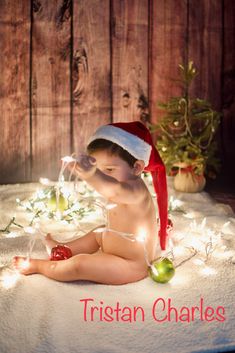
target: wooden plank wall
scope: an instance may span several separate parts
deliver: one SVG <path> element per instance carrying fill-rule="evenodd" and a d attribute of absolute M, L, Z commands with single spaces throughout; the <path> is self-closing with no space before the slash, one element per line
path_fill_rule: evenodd
<path fill-rule="evenodd" d="M 189 15 L 188 26 L 189 31 L 188 40 L 188 57 L 193 59 L 195 64 L 198 69 L 198 75 L 192 84 L 191 89 L 191 94 L 195 96 L 199 95 L 203 98 L 210 98 L 210 101 L 215 109 L 219 110 L 221 107 L 221 79 L 218 75 L 218 70 L 221 75 L 222 55 L 221 45 L 222 43 L 222 2 L 217 0 L 203 1 L 205 0 L 189 0 L 189 6 L 188 17 Z"/>
<path fill-rule="evenodd" d="M 19 181 L 29 180 L 30 176 L 30 93 L 29 83 L 30 77 L 30 28 L 31 24 L 30 17 L 30 3 L 27 1 L 18 2 L 16 7 L 13 2 L 6 1 L 0 1 L 0 130 L 0 183 L 11 183 Z"/>
<path fill-rule="evenodd" d="M 60 161 L 61 156 L 70 152 L 70 137 L 71 133 L 70 118 L 70 81 L 71 29 L 71 6 L 68 1 L 59 0 L 55 1 L 47 0 L 33 1 L 32 14 L 32 51 L 31 58 L 32 62 L 31 67 L 31 100 L 32 104 L 31 119 L 32 149 L 32 179 L 37 180 L 40 175 L 45 176 L 49 175 L 53 179 L 57 178 Z"/>
<path fill-rule="evenodd" d="M 56 179 L 60 164 L 60 157 L 69 153 L 83 151 L 88 137 L 99 125 L 111 122 L 141 119 L 148 122 L 157 122 L 161 114 L 157 106 L 157 101 L 163 101 L 181 92 L 174 81 L 178 73 L 177 65 L 183 63 L 189 59 L 193 59 L 199 71 L 197 80 L 190 90 L 194 95 L 210 100 L 215 108 L 223 113 L 221 128 L 221 143 L 224 161 L 229 165 L 230 161 L 235 158 L 235 65 L 235 2 L 231 0 L 24 0 L 0 0 L 0 7 L 0 147 L 0 183 L 10 183 L 37 180 L 41 176 Z"/>
<path fill-rule="evenodd" d="M 171 96 L 180 94 L 179 86 L 175 84 L 174 79 L 176 79 L 178 74 L 177 70 L 178 64 L 186 63 L 187 55 L 187 0 L 182 0 L 174 1 L 170 0 L 162 1 L 152 0 L 150 12 L 152 14 L 150 18 L 150 62 L 149 79 L 150 101 L 150 112 L 152 122 L 157 122 L 162 113 L 156 104 L 160 101 L 164 101 Z"/>
<path fill-rule="evenodd" d="M 143 115 L 148 113 L 148 23 L 148 16 L 149 12 L 148 7 L 148 0 L 131 0 L 127 1 L 112 1 L 112 8 L 111 29 L 112 39 L 112 110 L 113 122 L 139 120 Z"/>
<path fill-rule="evenodd" d="M 110 31 L 109 27 L 110 19 L 110 8 L 108 0 L 96 1 L 98 0 L 74 0 L 73 9 L 73 66 L 72 70 L 73 90 L 72 94 L 73 120 L 73 130 L 72 139 L 73 143 L 72 147 L 74 152 L 85 151 L 86 142 L 95 129 L 100 125 L 105 124 L 110 122 L 111 100 L 110 59 Z"/>

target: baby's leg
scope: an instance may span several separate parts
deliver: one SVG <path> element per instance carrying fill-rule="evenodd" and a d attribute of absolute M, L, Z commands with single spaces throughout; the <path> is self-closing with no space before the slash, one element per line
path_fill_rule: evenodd
<path fill-rule="evenodd" d="M 19 257 L 15 257 L 13 261 L 15 266 L 21 273 L 26 274 L 39 273 L 45 276 L 58 281 L 64 281 L 87 280 L 105 284 L 110 284 L 117 285 L 139 281 L 147 276 L 147 268 L 141 263 L 119 257 L 115 255 L 104 253 L 96 253 L 94 254 L 79 254 L 67 260 L 59 261 L 38 260 L 30 259 L 28 268 L 21 268 L 23 262 L 26 258 Z"/>
<path fill-rule="evenodd" d="M 100 246 L 96 238 L 96 233 L 93 231 L 96 229 L 105 226 L 99 226 L 94 229 L 85 235 L 79 238 L 69 242 L 65 243 L 64 244 L 68 246 L 71 250 L 73 255 L 84 253 L 92 254 L 98 250 Z M 51 236 L 51 234 L 47 234 L 45 238 L 45 244 L 48 250 L 50 250 L 58 244 L 62 244 L 63 243 L 54 240 Z"/>

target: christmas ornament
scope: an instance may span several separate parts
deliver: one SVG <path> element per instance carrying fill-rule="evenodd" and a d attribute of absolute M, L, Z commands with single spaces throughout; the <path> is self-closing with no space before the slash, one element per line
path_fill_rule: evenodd
<path fill-rule="evenodd" d="M 161 283 L 166 283 L 170 281 L 173 277 L 175 273 L 175 269 L 173 263 L 167 258 L 165 258 L 160 261 L 154 261 L 149 269 L 149 274 L 152 279 L 156 282 Z"/>
<path fill-rule="evenodd" d="M 72 258 L 72 252 L 70 248 L 68 246 L 64 245 L 57 245 L 57 246 L 52 248 L 50 258 L 51 261 L 57 261 L 69 259 L 71 256 Z"/>
<path fill-rule="evenodd" d="M 66 210 L 68 207 L 68 201 L 59 191 L 58 197 L 55 190 L 53 190 L 50 195 L 48 199 L 47 204 L 48 208 L 52 211 L 56 211 L 58 210 L 62 212 Z"/>

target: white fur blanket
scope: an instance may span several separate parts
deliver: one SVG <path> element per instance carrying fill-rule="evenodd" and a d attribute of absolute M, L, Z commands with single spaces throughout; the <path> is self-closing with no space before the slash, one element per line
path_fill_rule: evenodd
<path fill-rule="evenodd" d="M 14 276 L 8 267 L 11 258 L 17 254 L 26 255 L 29 237 L 21 232 L 14 237 L 0 234 L 0 353 L 73 353 L 77 352 L 88 353 L 127 353 L 147 353 L 222 352 L 235 350 L 235 267 L 234 260 L 235 238 L 235 220 L 234 215 L 228 206 L 216 204 L 206 193 L 194 194 L 183 194 L 173 191 L 169 178 L 169 194 L 181 201 L 181 206 L 187 214 L 173 211 L 172 216 L 176 238 L 184 238 L 180 243 L 190 246 L 190 233 L 194 233 L 193 237 L 200 241 L 204 233 L 208 235 L 212 231 L 222 234 L 222 238 L 205 266 L 200 259 L 204 259 L 203 253 L 198 254 L 177 268 L 175 276 L 169 284 L 158 284 L 147 278 L 136 283 L 119 286 L 103 285 L 87 282 L 61 283 L 51 280 L 40 275 L 20 276 L 11 283 L 6 278 Z M 14 214 L 21 222 L 28 219 L 22 210 L 17 210 L 15 203 L 16 197 L 22 198 L 27 197 L 37 188 L 39 184 L 21 184 L 0 186 L 0 227 L 5 226 Z M 32 256 L 46 257 L 46 252 L 41 242 L 37 240 Z M 186 249 L 184 254 L 175 255 L 176 264 L 189 255 Z M 171 306 L 177 308 L 171 310 L 171 318 L 167 313 L 169 301 Z M 196 306 L 200 308 L 195 310 L 192 318 L 192 308 Z M 183 306 L 182 312 L 186 315 L 180 317 L 180 311 Z M 133 307 L 139 307 L 135 313 Z M 192 218 L 196 221 L 193 227 Z M 205 216 L 207 221 L 202 222 Z M 163 303 L 166 307 L 163 311 Z"/>

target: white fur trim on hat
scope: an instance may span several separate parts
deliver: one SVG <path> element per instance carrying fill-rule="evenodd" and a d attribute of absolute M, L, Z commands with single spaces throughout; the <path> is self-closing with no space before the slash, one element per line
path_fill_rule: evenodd
<path fill-rule="evenodd" d="M 97 129 L 93 136 L 89 139 L 88 144 L 98 139 L 105 139 L 114 143 L 120 146 L 134 157 L 139 160 L 143 160 L 146 166 L 148 165 L 152 148 L 149 144 L 137 136 L 122 129 L 118 127 L 110 125 L 104 125 Z"/>

